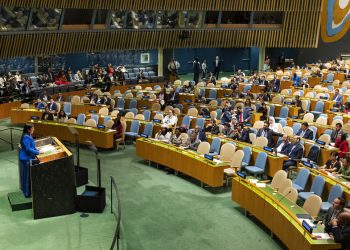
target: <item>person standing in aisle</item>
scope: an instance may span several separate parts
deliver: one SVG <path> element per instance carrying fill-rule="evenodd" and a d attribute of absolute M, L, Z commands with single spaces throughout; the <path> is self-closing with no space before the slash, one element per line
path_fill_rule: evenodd
<path fill-rule="evenodd" d="M 214 63 L 214 76 L 217 78 L 215 79 L 219 79 L 219 73 L 221 68 L 222 60 L 219 59 L 219 56 L 216 56 L 216 57 L 213 63 Z"/>
<path fill-rule="evenodd" d="M 199 80 L 199 76 L 201 71 L 201 67 L 200 64 L 199 59 L 197 56 L 193 62 L 193 66 L 194 76 L 193 80 L 195 83 L 196 84 L 197 84 Z"/>
<path fill-rule="evenodd" d="M 206 79 L 207 73 L 207 67 L 206 60 L 204 60 L 202 64 L 202 79 Z"/>

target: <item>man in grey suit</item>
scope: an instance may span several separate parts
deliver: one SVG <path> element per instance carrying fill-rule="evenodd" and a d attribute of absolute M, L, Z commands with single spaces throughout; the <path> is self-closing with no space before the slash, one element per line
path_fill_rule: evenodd
<path fill-rule="evenodd" d="M 337 138 L 339 134 L 343 134 L 344 132 L 342 130 L 342 124 L 340 123 L 336 123 L 336 129 L 332 131 L 330 138 L 331 136 L 331 142 L 334 143 Z"/>
<path fill-rule="evenodd" d="M 339 214 L 341 214 L 344 210 L 345 205 L 345 201 L 343 198 L 339 197 L 338 197 L 334 199 L 332 207 L 329 208 L 326 215 L 325 215 L 323 223 L 325 227 L 325 232 L 330 233 L 332 230 L 332 226 L 331 221 L 338 218 Z"/>

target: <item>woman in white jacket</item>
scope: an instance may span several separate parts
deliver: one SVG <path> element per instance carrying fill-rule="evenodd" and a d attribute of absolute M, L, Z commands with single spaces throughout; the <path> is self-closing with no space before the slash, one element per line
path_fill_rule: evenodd
<path fill-rule="evenodd" d="M 171 131 L 168 127 L 167 125 L 162 125 L 161 129 L 156 133 L 155 138 L 157 140 L 164 142 L 169 143 L 172 135 Z"/>

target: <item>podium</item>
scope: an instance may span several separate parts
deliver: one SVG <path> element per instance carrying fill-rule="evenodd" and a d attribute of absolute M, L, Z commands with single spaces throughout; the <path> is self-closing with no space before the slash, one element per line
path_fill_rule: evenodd
<path fill-rule="evenodd" d="M 35 140 L 36 147 L 43 152 L 37 156 L 41 163 L 33 162 L 30 170 L 31 176 L 32 202 L 34 220 L 35 219 L 45 218 L 75 213 L 76 211 L 75 201 L 76 197 L 75 172 L 73 156 L 71 152 L 55 137 L 47 137 Z"/>

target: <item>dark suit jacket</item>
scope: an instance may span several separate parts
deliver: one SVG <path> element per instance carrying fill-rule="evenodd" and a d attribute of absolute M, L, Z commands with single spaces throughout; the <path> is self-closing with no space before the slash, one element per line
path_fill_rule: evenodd
<path fill-rule="evenodd" d="M 293 146 L 295 145 L 292 145 L 288 154 L 289 158 L 293 160 L 297 159 L 301 159 L 303 155 L 303 148 L 301 144 L 299 142 L 298 145 L 297 143 L 293 149 Z"/>
<path fill-rule="evenodd" d="M 350 225 L 347 225 L 343 227 L 341 226 L 336 227 L 331 229 L 332 232 L 334 237 L 334 241 L 338 243 L 341 243 L 342 247 L 342 249 L 350 249 Z"/>
<path fill-rule="evenodd" d="M 219 131 L 219 126 L 215 125 L 217 126 L 214 126 L 212 127 L 210 132 L 212 133 L 210 134 L 215 134 L 215 135 L 219 134 L 220 130 Z"/>
<path fill-rule="evenodd" d="M 280 88 L 280 81 L 277 77 L 276 79 L 272 80 L 272 85 L 274 93 L 275 92 L 279 92 Z"/>
<path fill-rule="evenodd" d="M 222 60 L 219 59 L 218 62 L 218 68 L 216 65 L 216 60 L 213 61 L 213 65 L 214 69 L 221 69 L 222 64 Z"/>
<path fill-rule="evenodd" d="M 288 143 L 284 144 L 281 150 L 281 153 L 284 154 L 288 154 L 290 152 L 292 144 L 291 146 L 291 143 L 287 142 Z M 277 148 L 281 145 L 282 141 L 281 139 L 280 142 L 279 140 L 275 146 L 275 148 Z"/>
<path fill-rule="evenodd" d="M 243 142 L 251 143 L 249 137 L 250 130 L 248 129 L 243 129 L 241 132 L 241 137 L 238 139 Z"/>
<path fill-rule="evenodd" d="M 329 233 L 332 232 L 332 227 L 333 226 L 329 225 L 332 215 L 334 211 L 334 208 L 332 207 L 330 207 L 327 212 L 324 218 L 323 223 L 325 227 L 325 232 Z"/>
<path fill-rule="evenodd" d="M 305 132 L 305 133 L 302 138 L 309 139 L 309 140 L 313 140 L 313 132 L 312 130 L 308 128 Z M 296 135 L 300 136 L 302 133 L 303 132 L 301 128 L 297 133 Z"/>
<path fill-rule="evenodd" d="M 221 118 L 221 122 L 222 124 L 231 122 L 232 118 L 232 116 L 231 112 L 227 109 L 225 109 Z"/>
<path fill-rule="evenodd" d="M 249 121 L 251 117 L 251 115 L 250 111 L 245 110 L 241 113 L 243 113 L 243 122 L 247 121 L 245 120 Z M 240 113 L 237 112 L 237 116 L 236 114 L 237 120 L 238 122 L 242 122 L 240 120 Z"/>
<path fill-rule="evenodd" d="M 58 97 L 57 100 L 59 102 L 63 102 L 64 101 L 64 97 L 62 96 L 63 97 Z"/>
<path fill-rule="evenodd" d="M 58 111 L 58 107 L 56 103 L 55 102 L 51 104 L 50 102 L 49 107 L 50 111 Z"/>
<path fill-rule="evenodd" d="M 333 142 L 334 143 L 337 138 L 337 137 L 340 132 L 342 135 L 343 131 L 341 129 L 338 134 L 337 132 L 335 131 L 337 130 L 333 130 L 330 137 L 331 137 L 331 142 Z"/>
<path fill-rule="evenodd" d="M 272 147 L 274 143 L 273 138 L 273 136 L 279 135 L 279 134 L 275 132 L 271 129 L 269 129 L 265 132 L 267 133 L 265 137 L 267 138 L 268 142 L 268 147 Z M 261 137 L 263 133 L 264 128 L 260 128 L 262 129 L 259 129 L 257 133 L 257 137 Z"/>

